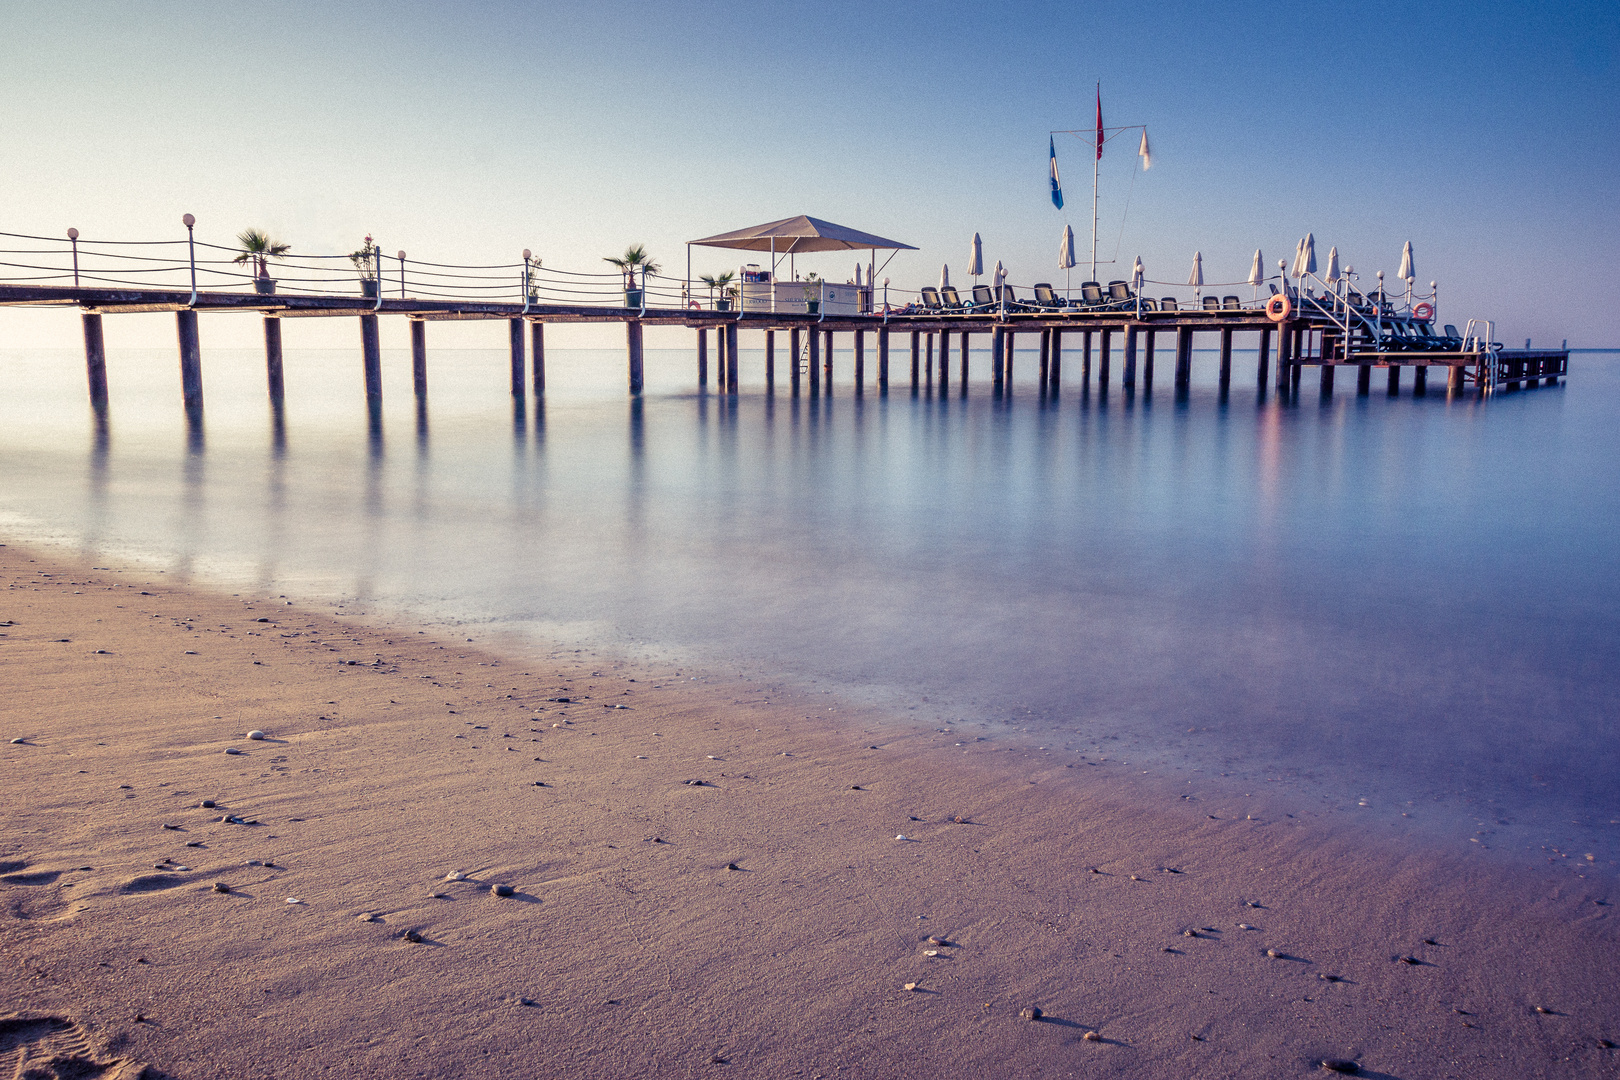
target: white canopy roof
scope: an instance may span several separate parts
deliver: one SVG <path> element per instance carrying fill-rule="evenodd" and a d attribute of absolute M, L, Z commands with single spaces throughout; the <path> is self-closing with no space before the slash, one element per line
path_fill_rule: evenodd
<path fill-rule="evenodd" d="M 688 242 L 694 245 L 757 251 L 774 251 L 779 254 L 843 250 L 888 249 L 917 250 L 915 247 L 805 215 L 794 217 Z"/>

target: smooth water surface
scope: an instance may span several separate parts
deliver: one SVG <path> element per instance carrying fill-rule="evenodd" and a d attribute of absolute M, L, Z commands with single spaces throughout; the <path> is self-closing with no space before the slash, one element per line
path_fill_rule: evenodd
<path fill-rule="evenodd" d="M 502 351 L 431 352 L 431 406 L 419 416 L 410 397 L 408 357 L 385 353 L 387 407 L 380 431 L 367 431 L 357 356 L 343 351 L 288 352 L 285 425 L 271 423 L 260 354 L 205 349 L 206 426 L 187 435 L 172 351 L 113 353 L 110 421 L 92 422 L 77 350 L 0 352 L 0 528 L 19 538 L 60 537 L 105 559 L 140 558 L 188 577 L 447 622 L 489 624 L 546 640 L 791 679 L 931 717 L 1006 724 L 1062 747 L 1246 782 L 1269 780 L 1373 818 L 1421 817 L 1448 844 L 1476 841 L 1535 857 L 1620 857 L 1620 575 L 1615 574 L 1620 506 L 1620 354 L 1577 353 L 1567 386 L 1448 401 L 1440 378 L 1427 398 L 1387 397 L 1380 371 L 1371 397 L 1357 398 L 1352 376 L 1323 400 L 1310 370 L 1296 399 L 1256 394 L 1253 355 L 1239 355 L 1229 399 L 1216 393 L 1213 355 L 1198 355 L 1191 395 L 1177 402 L 1163 352 L 1153 394 L 1111 392 L 1081 391 L 1078 349 L 1066 355 L 1062 396 L 1044 403 L 1036 392 L 1034 354 L 1019 354 L 1016 390 L 994 399 L 979 355 L 969 395 L 911 394 L 897 343 L 894 390 L 856 398 L 842 351 L 836 393 L 818 401 L 788 396 L 785 355 L 775 397 L 764 395 L 762 353 L 744 352 L 741 397 L 697 393 L 690 351 L 650 351 L 647 396 L 627 401 L 622 352 L 550 350 L 547 401 L 513 409 Z"/>

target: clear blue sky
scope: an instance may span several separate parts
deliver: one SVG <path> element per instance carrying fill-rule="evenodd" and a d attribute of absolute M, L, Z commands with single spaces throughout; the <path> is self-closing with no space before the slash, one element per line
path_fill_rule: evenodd
<path fill-rule="evenodd" d="M 944 261 L 961 270 L 975 230 L 1016 281 L 1057 280 L 1056 242 L 1066 221 L 1088 243 L 1089 163 L 1081 143 L 1059 144 L 1069 211 L 1055 211 L 1046 194 L 1047 131 L 1089 126 L 1099 80 L 1108 124 L 1148 124 L 1155 166 L 1130 184 L 1133 143 L 1104 159 L 1103 255 L 1143 256 L 1150 277 L 1184 281 L 1195 249 L 1210 281 L 1242 278 L 1258 245 L 1272 266 L 1308 230 L 1364 273 L 1395 270 L 1402 240 L 1414 242 L 1421 281 L 1439 280 L 1445 320 L 1496 317 L 1504 339 L 1619 344 L 1620 6 L 1614 3 L 1247 4 L 989 3 L 860 4 L 610 3 L 89 3 L 0 0 L 0 230 L 147 238 L 181 235 L 180 213 L 195 213 L 201 236 L 221 242 L 256 224 L 310 253 L 348 252 L 369 231 L 391 250 L 446 262 L 507 262 L 528 246 L 554 266 L 598 271 L 601 257 L 638 240 L 678 268 L 686 239 L 804 212 L 916 244 L 887 270 L 897 285 L 931 282 Z M 37 343 L 42 317 L 0 313 L 0 337 Z M 842 257 L 812 267 L 842 281 L 854 262 Z M 733 257 L 713 252 L 698 267 L 718 270 Z"/>

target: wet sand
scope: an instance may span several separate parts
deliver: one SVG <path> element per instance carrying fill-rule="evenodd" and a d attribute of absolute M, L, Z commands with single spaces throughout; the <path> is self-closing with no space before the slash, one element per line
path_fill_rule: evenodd
<path fill-rule="evenodd" d="M 709 673 L 566 653 L 527 656 L 449 634 L 310 614 L 277 598 L 212 594 L 143 570 L 104 570 L 11 545 L 0 548 L 0 1066 L 64 1076 L 91 1060 L 112 1076 L 227 1077 L 669 1077 L 1322 1076 L 1322 1060 L 1357 1062 L 1363 1076 L 1612 1077 L 1619 1064 L 1620 968 L 1610 871 L 1521 871 L 1217 797 L 1180 799 L 1131 782 L 1119 768 L 972 741 L 974 736 Z"/>

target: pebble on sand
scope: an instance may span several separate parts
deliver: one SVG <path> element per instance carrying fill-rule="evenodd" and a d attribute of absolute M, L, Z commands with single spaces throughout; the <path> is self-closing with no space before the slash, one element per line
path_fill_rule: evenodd
<path fill-rule="evenodd" d="M 1092 1030 L 1094 1031 L 1088 1031 L 1081 1037 L 1085 1041 L 1098 1042 L 1103 1040 L 1099 1032 Z"/>
<path fill-rule="evenodd" d="M 1032 1006 L 1022 1010 L 1019 1015 L 1024 1019 L 1030 1021 L 1039 1021 L 1044 1015 L 1042 1008 Z"/>
<path fill-rule="evenodd" d="M 502 883 L 498 883 L 491 886 L 490 893 L 497 897 L 509 897 L 513 895 L 515 891 L 512 885 Z"/>
<path fill-rule="evenodd" d="M 914 991 L 918 988 L 919 984 L 915 982 L 910 982 L 903 984 L 903 989 L 907 991 Z"/>
<path fill-rule="evenodd" d="M 1281 958 L 1282 954 L 1278 951 L 1274 949 L 1267 949 L 1265 955 L 1269 958 L 1276 959 Z"/>
<path fill-rule="evenodd" d="M 224 750 L 225 755 L 238 755 L 242 753 L 238 748 L 230 747 Z"/>
<path fill-rule="evenodd" d="M 215 800 L 209 799 L 204 799 L 198 804 L 200 808 L 204 808 L 211 809 L 216 807 L 216 803 Z"/>
<path fill-rule="evenodd" d="M 228 884 L 221 882 L 215 882 L 212 887 L 212 892 L 223 894 L 230 893 L 231 889 Z"/>
<path fill-rule="evenodd" d="M 1320 1062 L 1320 1068 L 1326 1071 L 1343 1074 L 1358 1075 L 1361 1071 L 1358 1063 L 1352 1060 L 1330 1059 L 1325 1059 Z"/>
<path fill-rule="evenodd" d="M 445 875 L 444 880 L 452 882 L 466 880 L 466 875 L 462 872 L 458 870 L 453 870 Z"/>
<path fill-rule="evenodd" d="M 414 929 L 409 929 L 403 935 L 403 939 L 408 942 L 413 943 L 422 943 L 424 939 L 423 935 L 418 931 Z"/>
<path fill-rule="evenodd" d="M 255 741 L 261 741 L 267 738 L 264 731 L 256 729 L 248 732 L 246 737 L 250 740 Z"/>
<path fill-rule="evenodd" d="M 17 737 L 10 740 L 10 744 L 17 745 L 26 745 L 26 740 L 21 737 Z"/>

